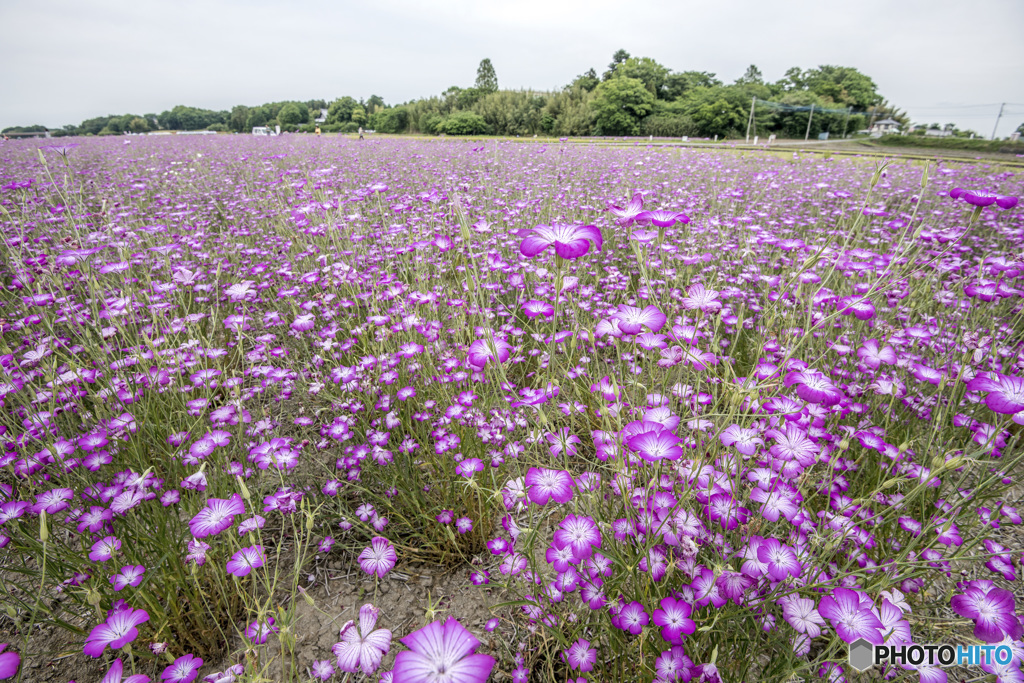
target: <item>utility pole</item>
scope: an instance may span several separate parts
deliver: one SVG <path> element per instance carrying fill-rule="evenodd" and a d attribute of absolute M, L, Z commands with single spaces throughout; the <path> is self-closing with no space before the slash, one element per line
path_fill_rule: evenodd
<path fill-rule="evenodd" d="M 809 140 L 809 132 L 811 127 L 811 123 L 813 119 L 814 104 L 813 102 L 810 109 L 810 113 L 807 127 L 805 135 L 805 141 Z"/>
<path fill-rule="evenodd" d="M 995 140 L 996 135 L 996 131 L 1003 112 L 1005 106 L 1005 102 L 1001 104 L 999 112 L 993 131 L 991 139 Z"/>
<path fill-rule="evenodd" d="M 846 137 L 847 128 L 849 117 L 852 109 L 848 106 L 846 116 L 844 119 L 843 139 L 847 138 Z"/>
<path fill-rule="evenodd" d="M 748 124 L 746 134 L 746 141 L 749 145 L 750 139 L 750 132 L 754 117 L 754 111 L 756 100 L 756 96 L 752 97 L 752 102 L 750 112 L 748 119 Z"/>

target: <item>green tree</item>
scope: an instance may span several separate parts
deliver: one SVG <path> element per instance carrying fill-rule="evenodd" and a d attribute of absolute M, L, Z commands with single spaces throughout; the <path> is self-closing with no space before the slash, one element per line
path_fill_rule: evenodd
<path fill-rule="evenodd" d="M 408 126 L 409 120 L 409 115 L 408 110 L 403 107 L 394 107 L 396 108 L 386 109 L 377 112 L 370 116 L 369 124 L 376 132 L 393 134 L 404 132 Z"/>
<path fill-rule="evenodd" d="M 480 99 L 485 93 L 474 87 L 459 90 L 455 98 L 455 109 L 464 110 L 472 108 Z"/>
<path fill-rule="evenodd" d="M 384 109 L 386 105 L 383 99 L 379 96 L 374 94 L 368 98 L 365 104 L 365 109 L 371 114 L 377 111 Z"/>
<path fill-rule="evenodd" d="M 472 110 L 485 120 L 490 133 L 498 135 L 533 135 L 545 129 L 540 125 L 547 99 L 540 94 L 530 91 L 515 91 L 503 90 L 483 96 L 474 106 Z"/>
<path fill-rule="evenodd" d="M 296 126 L 308 121 L 308 110 L 304 106 L 300 109 L 299 105 L 293 102 L 290 102 L 283 106 L 278 113 L 277 118 L 281 126 Z"/>
<path fill-rule="evenodd" d="M 647 89 L 657 98 L 663 98 L 666 94 L 666 80 L 669 74 L 669 69 L 650 58 L 646 57 L 639 58 L 631 57 L 617 65 L 613 74 L 613 78 L 632 78 L 642 81 Z"/>
<path fill-rule="evenodd" d="M 266 126 L 268 122 L 268 117 L 266 109 L 263 107 L 256 107 L 251 109 L 250 108 L 243 130 L 247 131 L 251 131 L 253 128 Z"/>
<path fill-rule="evenodd" d="M 330 125 L 352 121 L 352 114 L 356 107 L 359 106 L 357 101 L 352 97 L 346 96 L 337 99 L 332 102 L 328 108 L 328 115 L 326 123 Z"/>
<path fill-rule="evenodd" d="M 882 103 L 882 98 L 877 92 L 877 87 L 871 78 L 850 67 L 823 65 L 815 69 L 805 71 L 800 76 L 802 84 L 817 95 L 834 103 L 859 109 L 864 109 Z"/>
<path fill-rule="evenodd" d="M 498 82 L 495 70 L 489 58 L 485 58 L 480 63 L 478 67 L 474 88 L 484 94 L 492 93 L 498 91 Z"/>
<path fill-rule="evenodd" d="M 592 68 L 586 72 L 576 77 L 573 81 L 567 88 L 568 89 L 578 86 L 589 92 L 593 91 L 601 81 L 597 75 L 596 71 Z"/>
<path fill-rule="evenodd" d="M 630 58 L 630 54 L 625 49 L 619 49 L 612 55 L 612 60 L 609 64 L 607 69 L 602 76 L 602 80 L 605 81 L 609 80 L 613 75 L 617 66 L 625 62 Z"/>
<path fill-rule="evenodd" d="M 763 84 L 763 78 L 762 73 L 756 65 L 751 64 L 740 78 L 736 80 L 736 85 Z"/>
<path fill-rule="evenodd" d="M 1018 134 L 1024 135 L 1024 122 L 1017 127 L 1017 128 L 1015 132 L 1020 133 Z"/>
<path fill-rule="evenodd" d="M 553 135 L 564 136 L 583 136 L 592 134 L 594 123 L 594 112 L 590 106 L 590 102 L 595 96 L 594 91 L 588 90 L 580 84 L 575 84 L 562 91 L 549 96 L 541 114 L 542 129 Z"/>
<path fill-rule="evenodd" d="M 717 135 L 721 137 L 738 135 L 745 130 L 750 103 L 746 89 L 739 86 L 722 86 L 713 88 L 701 87 L 695 88 L 686 95 L 681 102 L 683 114 L 689 117 L 697 127 L 700 135 L 710 137 Z"/>
<path fill-rule="evenodd" d="M 248 118 L 250 109 L 246 106 L 242 105 L 237 105 L 232 108 L 228 123 L 229 129 L 238 132 L 246 132 L 246 122 Z"/>
<path fill-rule="evenodd" d="M 722 82 L 712 73 L 704 71 L 686 71 L 669 74 L 665 79 L 665 99 L 672 100 L 679 99 L 692 89 L 699 87 L 717 87 L 722 86 Z"/>
<path fill-rule="evenodd" d="M 363 106 L 357 105 L 353 110 L 351 116 L 351 121 L 361 127 L 367 123 L 367 116 L 366 111 Z"/>
<path fill-rule="evenodd" d="M 638 135 L 640 131 L 640 121 L 654 110 L 655 97 L 640 79 L 625 77 L 618 77 L 603 82 L 595 89 L 595 96 L 590 105 L 595 112 L 595 122 L 599 135 Z"/>
<path fill-rule="evenodd" d="M 149 131 L 150 127 L 148 122 L 145 118 L 139 117 L 132 117 L 128 123 L 127 128 L 134 133 L 141 133 Z"/>

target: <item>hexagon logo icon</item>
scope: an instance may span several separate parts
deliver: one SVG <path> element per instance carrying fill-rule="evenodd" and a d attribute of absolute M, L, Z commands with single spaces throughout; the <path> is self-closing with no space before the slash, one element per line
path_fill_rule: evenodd
<path fill-rule="evenodd" d="M 850 644 L 848 660 L 851 667 L 861 672 L 865 671 L 873 666 L 874 654 L 874 648 L 868 640 L 860 638 Z"/>

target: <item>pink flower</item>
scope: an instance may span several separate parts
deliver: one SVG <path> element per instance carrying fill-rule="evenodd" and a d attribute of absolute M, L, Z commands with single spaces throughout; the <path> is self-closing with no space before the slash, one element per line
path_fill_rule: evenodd
<path fill-rule="evenodd" d="M 19 668 L 21 659 L 18 653 L 11 651 L 5 651 L 7 643 L 0 643 L 0 680 L 7 680 L 16 677 Z"/>
<path fill-rule="evenodd" d="M 830 621 L 841 639 L 849 644 L 862 637 L 875 645 L 883 644 L 884 640 L 880 630 L 883 626 L 880 620 L 872 613 L 870 601 L 865 599 L 862 604 L 861 593 L 845 588 L 836 588 L 833 595 L 822 596 L 818 609 L 819 614 Z"/>
<path fill-rule="evenodd" d="M 101 683 L 150 683 L 151 679 L 146 674 L 139 674 L 131 675 L 126 678 L 123 677 L 123 661 L 119 658 L 113 662 L 110 668 L 104 676 Z M 0 680 L 2 680 L 2 675 L 0 675 Z"/>
<path fill-rule="evenodd" d="M 618 311 L 612 317 L 618 324 L 619 329 L 624 333 L 634 335 L 641 333 L 644 326 L 648 327 L 652 332 L 656 333 L 660 331 L 667 321 L 667 317 L 656 306 L 650 305 L 642 309 L 624 304 L 620 304 Z"/>
<path fill-rule="evenodd" d="M 643 195 L 637 192 L 625 207 L 621 208 L 613 205 L 609 206 L 609 211 L 616 216 L 620 225 L 626 226 L 633 222 L 643 211 Z"/>
<path fill-rule="evenodd" d="M 681 643 L 684 636 L 691 634 L 696 630 L 695 622 L 690 618 L 692 611 L 692 605 L 684 601 L 669 597 L 665 597 L 660 602 L 660 608 L 653 611 L 653 623 L 661 628 L 662 637 L 666 642 L 674 644 Z"/>
<path fill-rule="evenodd" d="M 252 570 L 264 566 L 265 562 L 264 548 L 260 545 L 253 546 L 244 548 L 235 553 L 226 564 L 226 570 L 228 573 L 241 578 L 250 574 Z"/>
<path fill-rule="evenodd" d="M 467 363 L 476 370 L 482 370 L 488 361 L 495 360 L 499 363 L 503 363 L 509 359 L 512 346 L 501 339 L 495 338 L 492 342 L 488 340 L 478 339 L 471 344 L 468 353 Z"/>
<path fill-rule="evenodd" d="M 115 553 L 121 548 L 121 543 L 115 536 L 107 536 L 94 544 L 88 556 L 90 560 L 97 562 L 104 562 L 112 558 Z"/>
<path fill-rule="evenodd" d="M 581 672 L 591 672 L 596 661 L 597 655 L 597 650 L 591 647 L 590 641 L 580 638 L 564 652 L 564 656 L 570 668 L 577 669 Z"/>
<path fill-rule="evenodd" d="M 473 654 L 481 642 L 452 617 L 443 623 L 436 621 L 402 639 L 402 643 L 410 649 L 397 654 L 393 671 L 393 680 L 405 683 L 485 683 L 495 664 L 494 658 L 487 655 Z"/>
<path fill-rule="evenodd" d="M 954 188 L 949 192 L 949 196 L 954 199 L 961 199 L 974 206 L 981 207 L 986 207 L 995 204 L 1002 209 L 1010 209 L 1017 205 L 1018 201 L 1018 197 L 1001 195 L 980 191 L 975 191 L 965 190 L 961 188 Z"/>
<path fill-rule="evenodd" d="M 198 677 L 199 669 L 203 663 L 202 659 L 190 654 L 187 654 L 177 659 L 161 673 L 161 680 L 171 683 L 190 683 Z"/>
<path fill-rule="evenodd" d="M 532 257 L 542 252 L 548 247 L 553 245 L 557 255 L 566 259 L 576 259 L 586 254 L 589 250 L 592 242 L 597 251 L 601 251 L 603 240 L 600 230 L 596 226 L 588 225 L 571 225 L 554 223 L 550 226 L 542 225 L 536 226 L 531 234 L 527 235 L 520 246 L 520 251 L 524 256 Z"/>
<path fill-rule="evenodd" d="M 640 454 L 643 459 L 650 462 L 654 462 L 665 459 L 672 460 L 677 460 L 682 456 L 681 439 L 667 429 L 651 429 L 629 437 L 626 443 L 630 449 Z M 644 423 L 652 425 L 656 423 Z"/>
<path fill-rule="evenodd" d="M 394 547 L 389 540 L 383 537 L 373 537 L 371 545 L 363 550 L 358 558 L 362 570 L 368 574 L 376 574 L 380 579 L 384 576 L 395 566 L 397 559 L 397 554 Z"/>
<path fill-rule="evenodd" d="M 572 499 L 573 495 L 572 488 L 572 477 L 568 472 L 548 469 L 530 467 L 524 481 L 525 485 L 528 489 L 528 496 L 530 501 L 538 505 L 545 505 L 549 500 L 553 500 L 557 503 L 565 503 Z"/>
<path fill-rule="evenodd" d="M 360 667 L 365 676 L 370 676 L 379 666 L 384 654 L 389 651 L 393 633 L 387 629 L 375 629 L 379 613 L 372 604 L 364 604 L 359 612 L 359 625 L 357 629 L 353 621 L 349 621 L 340 629 L 340 641 L 333 646 L 332 651 L 336 655 L 338 668 L 343 671 L 355 673 Z"/>
<path fill-rule="evenodd" d="M 974 636 L 987 643 L 997 643 L 1007 636 L 1013 639 L 1021 639 L 1023 627 L 1015 614 L 1015 602 L 1013 594 L 1009 591 L 998 587 L 992 587 L 987 590 L 974 585 L 963 594 L 954 596 L 951 601 L 952 608 L 958 615 L 975 620 Z"/>
<path fill-rule="evenodd" d="M 111 613 L 105 622 L 94 627 L 87 638 L 82 651 L 87 655 L 93 657 L 100 657 L 108 645 L 112 650 L 116 650 L 135 640 L 138 634 L 137 626 L 149 620 L 150 616 L 145 610 L 128 608 L 124 608 Z"/>
<path fill-rule="evenodd" d="M 233 522 L 234 516 L 245 512 L 244 502 L 240 495 L 236 493 L 228 499 L 220 499 L 212 498 L 207 501 L 207 505 L 188 522 L 193 536 L 198 539 L 218 534 L 230 527 Z"/>
<path fill-rule="evenodd" d="M 683 213 L 665 210 L 657 210 L 653 211 L 645 211 L 641 212 L 635 216 L 635 221 L 640 224 L 652 224 L 658 227 L 670 227 L 677 223 L 681 223 L 686 224 L 690 222 L 690 218 Z"/>
<path fill-rule="evenodd" d="M 145 571 L 145 567 L 141 565 L 129 565 L 122 567 L 120 572 L 110 577 L 109 581 L 113 586 L 115 591 L 119 591 L 129 586 L 134 587 L 138 586 L 141 582 Z"/>
<path fill-rule="evenodd" d="M 990 410 L 999 414 L 1014 414 L 1024 411 L 1024 378 L 1015 377 L 998 373 L 990 373 L 977 376 L 966 384 L 969 391 L 988 392 L 984 402 Z"/>

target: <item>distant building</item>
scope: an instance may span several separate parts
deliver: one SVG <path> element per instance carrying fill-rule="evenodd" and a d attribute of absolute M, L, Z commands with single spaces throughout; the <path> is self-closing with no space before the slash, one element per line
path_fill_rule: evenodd
<path fill-rule="evenodd" d="M 321 108 L 320 111 L 320 116 L 315 119 L 315 123 L 321 124 L 326 122 L 328 114 L 328 110 Z"/>
<path fill-rule="evenodd" d="M 953 131 L 948 129 L 943 130 L 937 129 L 928 129 L 925 131 L 925 135 L 931 137 L 950 137 L 953 135 Z"/>
<path fill-rule="evenodd" d="M 871 135 L 878 136 L 889 134 L 899 134 L 899 122 L 889 118 L 875 122 L 870 130 Z"/>

